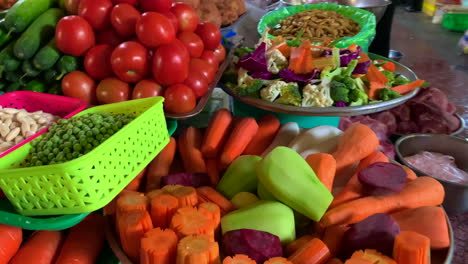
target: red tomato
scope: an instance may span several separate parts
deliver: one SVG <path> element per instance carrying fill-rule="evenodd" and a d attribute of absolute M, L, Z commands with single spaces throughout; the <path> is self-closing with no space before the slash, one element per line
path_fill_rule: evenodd
<path fill-rule="evenodd" d="M 74 71 L 65 75 L 61 83 L 62 92 L 66 96 L 77 98 L 81 99 L 92 105 L 96 104 L 96 84 L 94 80 L 89 76 L 85 73 L 80 71 Z"/>
<path fill-rule="evenodd" d="M 187 31 L 194 32 L 196 29 L 199 22 L 199 19 L 195 10 L 190 6 L 186 4 L 182 3 L 176 3 L 171 7 L 171 12 L 177 17 L 179 26 L 179 31 Z"/>
<path fill-rule="evenodd" d="M 127 38 L 131 36 L 135 33 L 135 27 L 136 23 L 141 16 L 140 12 L 131 5 L 129 4 L 123 3 L 117 5 L 113 7 L 110 17 L 111 23 L 117 33 L 123 37 Z"/>
<path fill-rule="evenodd" d="M 197 71 L 192 71 L 194 72 L 190 72 L 188 77 L 184 82 L 184 84 L 191 88 L 195 94 L 196 98 L 200 98 L 201 97 L 207 92 L 208 88 L 208 83 L 207 79 L 202 73 Z"/>
<path fill-rule="evenodd" d="M 223 45 L 220 43 L 217 48 L 213 51 L 216 58 L 218 62 L 218 64 L 224 61 L 224 60 L 226 56 L 226 51 Z"/>
<path fill-rule="evenodd" d="M 133 90 L 132 97 L 132 99 L 147 98 L 149 97 L 162 96 L 163 92 L 163 88 L 158 84 L 152 80 L 147 79 L 143 80 L 142 80 L 136 84 Z"/>
<path fill-rule="evenodd" d="M 199 72 L 203 74 L 206 78 L 208 83 L 211 83 L 216 73 L 217 68 L 210 64 L 204 60 L 199 58 L 193 58 L 190 60 L 189 71 L 192 72 Z"/>
<path fill-rule="evenodd" d="M 202 54 L 200 58 L 204 60 L 215 67 L 218 67 L 219 62 L 214 52 L 210 50 L 205 50 Z"/>
<path fill-rule="evenodd" d="M 164 106 L 167 112 L 179 114 L 181 113 L 185 113 L 189 112 L 195 108 L 196 104 L 196 98 L 194 92 L 187 86 L 183 84 L 176 84 L 167 88 L 164 93 L 165 100 L 164 102 Z"/>
<path fill-rule="evenodd" d="M 165 16 L 155 12 L 145 12 L 137 22 L 136 27 L 136 33 L 139 39 L 142 43 L 148 47 L 156 47 L 160 45 L 169 43 L 173 41 L 176 37 L 176 33 L 172 25 L 170 20 Z"/>
<path fill-rule="evenodd" d="M 193 57 L 199 57 L 202 55 L 204 48 L 203 43 L 200 37 L 194 33 L 185 31 L 186 32 L 180 32 L 177 37 L 185 46 L 189 52 L 190 56 Z"/>
<path fill-rule="evenodd" d="M 97 45 L 90 49 L 87 53 L 84 60 L 84 66 L 87 73 L 93 78 L 99 80 L 109 77 L 113 75 L 111 64 L 111 55 L 113 51 L 113 47 L 109 45 L 104 44 L 102 45 Z"/>
<path fill-rule="evenodd" d="M 123 42 L 124 42 L 124 39 L 116 33 L 114 29 L 112 28 L 108 28 L 110 29 L 104 29 L 106 30 L 96 32 L 96 44 L 106 44 L 110 45 L 114 47 L 118 45 Z"/>
<path fill-rule="evenodd" d="M 78 8 L 80 1 L 81 0 L 64 0 L 64 6 L 69 15 L 77 15 L 78 13 Z"/>
<path fill-rule="evenodd" d="M 149 66 L 148 57 L 149 57 L 148 52 L 144 46 L 137 42 L 132 41 L 128 41 L 123 43 L 116 47 L 112 53 L 111 58 L 111 63 L 113 71 L 117 76 L 120 79 L 125 82 L 131 82 L 129 83 L 137 82 L 141 80 L 147 75 Z"/>
<path fill-rule="evenodd" d="M 111 0 L 80 0 L 80 2 L 78 10 L 78 14 L 89 22 L 93 28 L 97 30 L 101 30 L 110 27 L 110 15 L 113 5 Z"/>
<path fill-rule="evenodd" d="M 196 33 L 200 36 L 204 43 L 205 47 L 205 49 L 208 49 L 213 50 L 217 48 L 221 41 L 222 35 L 218 27 L 214 24 L 210 22 L 206 22 L 199 25 L 198 26 L 196 30 Z"/>
<path fill-rule="evenodd" d="M 146 11 L 150 11 L 165 12 L 169 11 L 172 5 L 173 0 L 139 0 L 140 6 L 141 9 L 146 12 Z"/>
<path fill-rule="evenodd" d="M 99 83 L 96 89 L 96 96 L 99 103 L 104 104 L 116 103 L 119 102 L 126 101 L 130 99 L 131 89 L 128 83 L 122 81 L 114 77 L 110 77 L 103 80 Z"/>
<path fill-rule="evenodd" d="M 138 0 L 112 0 L 113 4 L 116 5 L 122 3 L 131 4 L 129 5 L 136 6 L 138 4 Z"/>
<path fill-rule="evenodd" d="M 170 85 L 183 82 L 188 76 L 189 70 L 190 55 L 183 43 L 176 39 L 173 43 L 162 45 L 157 49 L 153 57 L 152 71 L 154 79 L 159 83 L 163 85 Z"/>
<path fill-rule="evenodd" d="M 165 12 L 162 12 L 161 14 L 167 17 L 171 22 L 171 23 L 173 26 L 175 30 L 175 32 L 178 32 L 179 27 L 178 23 L 178 19 L 177 18 L 174 14 L 169 11 Z"/>
<path fill-rule="evenodd" d="M 75 56 L 83 56 L 89 48 L 95 45 L 95 36 L 92 28 L 88 22 L 83 18 L 79 16 L 66 16 L 61 19 L 58 23 L 56 28 L 55 37 L 57 46 L 63 53 Z"/>

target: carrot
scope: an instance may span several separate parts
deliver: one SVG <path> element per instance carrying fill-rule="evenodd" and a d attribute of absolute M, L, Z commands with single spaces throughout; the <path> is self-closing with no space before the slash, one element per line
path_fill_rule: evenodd
<path fill-rule="evenodd" d="M 278 118 L 272 114 L 268 114 L 261 117 L 258 122 L 258 131 L 253 138 L 245 150 L 244 149 L 243 155 L 261 155 L 265 150 L 272 142 L 278 131 L 280 127 L 280 122 Z"/>
<path fill-rule="evenodd" d="M 285 42 L 282 43 L 274 47 L 276 48 L 276 49 L 280 51 L 283 55 L 283 56 L 288 57 L 291 55 L 291 47 Z"/>
<path fill-rule="evenodd" d="M 375 262 L 367 259 L 364 259 L 352 258 L 347 260 L 346 260 L 345 264 L 375 264 Z"/>
<path fill-rule="evenodd" d="M 26 242 L 19 250 L 13 258 L 8 264 L 53 264 L 59 252 L 59 247 L 63 239 L 63 233 L 59 231 L 36 231 Z"/>
<path fill-rule="evenodd" d="M 325 264 L 343 264 L 343 263 L 340 259 L 336 258 L 331 258 L 333 259 L 329 259 Z"/>
<path fill-rule="evenodd" d="M 148 208 L 149 203 L 148 199 L 143 193 L 133 192 L 131 193 L 127 193 L 121 196 L 117 199 L 117 216 L 118 218 L 120 213 L 128 212 L 136 210 L 146 211 Z"/>
<path fill-rule="evenodd" d="M 105 219 L 102 215 L 92 214 L 82 222 L 71 229 L 64 243 L 59 256 L 55 264 L 69 264 L 73 263 L 78 264 L 94 264 L 100 254 L 105 242 L 105 235 L 104 231 Z"/>
<path fill-rule="evenodd" d="M 388 80 L 384 74 L 371 62 L 366 74 L 366 76 L 370 84 L 370 86 L 368 92 L 368 96 L 373 99 L 377 99 L 377 91 L 382 88 L 385 88 L 388 81 Z"/>
<path fill-rule="evenodd" d="M 136 191 L 138 191 L 140 188 L 141 183 L 144 179 L 146 175 L 147 169 L 145 168 L 125 187 L 125 190 Z"/>
<path fill-rule="evenodd" d="M 338 142 L 337 149 L 333 154 L 337 164 L 337 172 L 348 166 L 352 164 L 361 160 L 371 154 L 379 145 L 379 140 L 375 132 L 367 126 L 359 123 L 355 123 L 344 132 L 341 136 Z"/>
<path fill-rule="evenodd" d="M 446 216 L 444 210 L 438 206 L 429 206 L 425 207 L 422 207 L 406 210 L 392 214 L 391 216 L 396 220 L 400 227 L 401 231 L 412 231 L 417 232 L 429 238 L 432 249 L 443 249 L 449 247 L 450 243 L 450 239 L 449 234 Z"/>
<path fill-rule="evenodd" d="M 0 224 L 0 264 L 8 264 L 9 262 L 19 249 L 22 242 L 22 229 L 20 228 L 3 224 Z"/>
<path fill-rule="evenodd" d="M 281 257 L 273 257 L 275 258 L 271 258 L 265 262 L 263 263 L 266 264 L 294 264 L 285 258 Z"/>
<path fill-rule="evenodd" d="M 202 143 L 203 136 L 201 131 L 199 128 L 191 127 L 187 127 L 179 136 L 179 140 L 178 149 L 182 159 L 185 170 L 192 173 L 199 172 L 206 172 L 206 165 L 202 154 L 200 150 Z"/>
<path fill-rule="evenodd" d="M 386 256 L 375 250 L 371 249 L 367 249 L 363 251 L 361 250 L 354 252 L 350 259 L 345 262 L 345 264 L 350 264 L 348 263 L 355 264 L 398 264 L 394 260 Z"/>
<path fill-rule="evenodd" d="M 246 255 L 240 254 L 236 254 L 235 256 L 231 257 L 227 257 L 223 260 L 222 264 L 256 264 L 256 261 L 253 260 Z"/>
<path fill-rule="evenodd" d="M 175 231 L 180 238 L 190 235 L 195 234 L 205 234 L 209 235 L 214 242 L 214 224 L 211 218 L 198 209 L 191 207 L 184 207 L 178 209 L 174 215 L 171 221 L 170 227 Z"/>
<path fill-rule="evenodd" d="M 176 258 L 178 238 L 174 231 L 170 229 L 164 229 L 157 228 L 147 231 L 141 240 L 140 257 L 140 264 L 170 264 L 175 263 Z"/>
<path fill-rule="evenodd" d="M 165 228 L 169 227 L 170 222 L 174 214 L 179 207 L 179 202 L 177 198 L 171 195 L 167 194 L 164 194 L 157 196 L 151 200 L 151 217 L 154 227 Z"/>
<path fill-rule="evenodd" d="M 220 264 L 219 248 L 218 243 L 213 241 L 209 235 L 201 234 L 197 234 L 195 235 L 190 235 L 180 240 L 177 249 L 177 253 L 176 264 Z"/>
<path fill-rule="evenodd" d="M 233 119 L 231 113 L 228 109 L 223 109 L 218 110 L 212 117 L 208 126 L 206 130 L 203 142 L 201 149 L 203 156 L 210 159 L 216 158 L 222 146 L 226 140 L 229 134 L 229 129 L 231 126 Z"/>
<path fill-rule="evenodd" d="M 379 162 L 390 162 L 387 156 L 381 152 L 375 151 L 369 155 L 365 158 L 361 160 L 359 164 L 355 174 L 350 178 L 345 186 L 334 198 L 329 208 L 333 208 L 343 203 L 359 198 L 363 197 L 363 187 L 360 182 L 358 178 L 358 174 L 360 170 L 369 166 L 374 163 Z"/>
<path fill-rule="evenodd" d="M 334 178 L 336 173 L 336 161 L 332 155 L 325 153 L 317 153 L 309 155 L 306 159 L 306 161 L 312 169 L 316 174 L 319 180 L 326 186 L 328 190 L 332 190 Z"/>
<path fill-rule="evenodd" d="M 208 216 L 211 220 L 215 228 L 215 229 L 219 227 L 220 223 L 221 216 L 221 212 L 220 208 L 216 204 L 208 202 L 203 202 L 205 203 L 202 203 L 198 206 L 199 210 L 199 211 Z"/>
<path fill-rule="evenodd" d="M 347 49 L 351 51 L 352 52 L 356 52 L 358 47 L 356 43 L 352 43 Z"/>
<path fill-rule="evenodd" d="M 423 80 L 417 80 L 410 83 L 397 86 L 390 88 L 393 90 L 397 92 L 402 95 L 403 95 L 410 92 L 415 89 L 420 87 L 426 82 Z"/>
<path fill-rule="evenodd" d="M 371 215 L 378 213 L 391 213 L 407 209 L 416 208 L 424 206 L 431 206 L 440 205 L 444 199 L 444 187 L 436 180 L 429 177 L 418 177 L 417 179 L 410 182 L 398 193 L 386 196 L 370 196 L 344 203 L 330 210 L 322 217 L 321 222 L 326 226 L 342 224 L 351 224 L 359 222 Z"/>
<path fill-rule="evenodd" d="M 392 62 L 389 61 L 384 64 L 382 66 L 383 69 L 391 72 L 395 72 L 396 68 L 395 64 Z"/>
<path fill-rule="evenodd" d="M 234 205 L 222 195 L 214 189 L 210 187 L 206 186 L 204 186 L 197 188 L 197 190 L 198 196 L 201 202 L 210 202 L 215 204 L 219 206 L 221 210 L 221 215 L 223 215 L 227 213 L 236 209 Z"/>
<path fill-rule="evenodd" d="M 198 197 L 196 189 L 192 187 L 177 185 L 168 185 L 164 187 L 161 189 L 176 197 L 177 198 L 179 203 L 179 207 L 192 207 L 197 205 L 198 203 Z"/>
<path fill-rule="evenodd" d="M 218 184 L 220 177 L 220 173 L 217 159 L 207 159 L 206 162 L 207 173 L 209 177 L 211 186 L 214 187 Z"/>
<path fill-rule="evenodd" d="M 325 244 L 326 244 L 330 251 L 331 256 L 337 256 L 341 248 L 341 244 L 344 233 L 350 228 L 346 225 L 334 225 L 336 226 L 332 226 L 325 229 L 324 235 L 322 239 Z"/>
<path fill-rule="evenodd" d="M 320 57 L 318 58 L 314 58 L 312 61 L 313 67 L 318 69 L 321 70 L 322 70 L 327 67 L 335 67 L 335 59 L 332 57 Z"/>
<path fill-rule="evenodd" d="M 398 264 L 426 264 L 430 263 L 430 239 L 416 232 L 410 231 L 403 231 L 397 235 L 395 239 L 393 253 L 393 257 Z"/>
<path fill-rule="evenodd" d="M 290 256 L 291 255 L 310 241 L 314 238 L 316 238 L 312 235 L 305 235 L 301 237 L 288 244 L 285 248 L 285 254 L 286 256 Z"/>
<path fill-rule="evenodd" d="M 306 51 L 302 46 L 296 47 L 292 47 L 289 61 L 289 65 L 288 68 L 295 73 L 298 74 L 301 72 L 301 67 L 304 61 L 304 59 L 306 55 Z"/>
<path fill-rule="evenodd" d="M 220 164 L 222 168 L 226 167 L 235 159 L 242 154 L 246 148 L 252 140 L 257 132 L 259 127 L 257 123 L 254 118 L 249 117 L 245 117 L 236 122 L 226 143 L 223 148 L 220 158 Z"/>
<path fill-rule="evenodd" d="M 116 214 L 117 206 L 117 200 L 121 197 L 127 194 L 131 194 L 143 196 L 145 194 L 134 191 L 126 190 L 124 189 L 108 204 L 104 207 L 104 215 L 114 215 Z"/>
<path fill-rule="evenodd" d="M 291 256 L 287 259 L 294 264 L 320 264 L 326 262 L 330 256 L 330 253 L 326 245 L 321 240 L 317 238 L 313 238 L 311 241 L 307 242 L 304 246 L 299 249 Z"/>
<path fill-rule="evenodd" d="M 160 186 L 161 177 L 169 175 L 171 165 L 174 159 L 177 145 L 175 138 L 171 137 L 169 142 L 164 148 L 150 163 L 147 168 L 146 192 L 159 188 Z"/>
<path fill-rule="evenodd" d="M 136 262 L 140 256 L 140 241 L 145 233 L 153 228 L 150 215 L 147 211 L 143 211 L 135 210 L 136 211 L 128 212 L 120 217 L 119 216 L 117 226 L 118 224 L 121 245 L 123 250 L 131 260 Z"/>
<path fill-rule="evenodd" d="M 401 166 L 405 171 L 407 175 L 407 181 L 410 181 L 416 179 L 417 177 L 416 173 L 411 169 L 406 166 L 402 165 Z"/>

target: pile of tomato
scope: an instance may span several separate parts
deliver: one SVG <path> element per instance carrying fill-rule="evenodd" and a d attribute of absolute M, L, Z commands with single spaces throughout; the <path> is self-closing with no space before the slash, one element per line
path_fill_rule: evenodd
<path fill-rule="evenodd" d="M 196 11 L 189 5 L 166 0 L 67 0 L 64 5 L 71 15 L 62 18 L 57 25 L 55 37 L 58 48 L 66 54 L 83 58 L 83 71 L 75 71 L 68 74 L 62 79 L 62 88 L 64 95 L 83 99 L 93 105 L 119 102 L 133 99 L 156 96 L 165 96 L 165 111 L 178 114 L 189 112 L 196 107 L 197 99 L 205 94 L 217 71 L 220 63 L 224 60 L 226 52 L 221 42 L 221 31 L 212 23 L 199 21 Z"/>

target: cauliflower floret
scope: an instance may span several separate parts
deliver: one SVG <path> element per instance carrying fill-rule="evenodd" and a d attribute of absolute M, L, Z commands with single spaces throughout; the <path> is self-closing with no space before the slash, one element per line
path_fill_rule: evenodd
<path fill-rule="evenodd" d="M 285 86 L 288 86 L 288 83 L 285 82 L 280 80 L 274 80 L 269 83 L 267 87 L 263 88 L 260 92 L 261 98 L 264 100 L 272 102 L 279 96 L 281 92 L 281 88 Z"/>
<path fill-rule="evenodd" d="M 329 82 L 323 81 L 320 85 L 315 85 L 307 84 L 303 89 L 303 96 L 302 107 L 327 107 L 333 105 L 333 100 L 331 99 L 330 92 Z"/>
<path fill-rule="evenodd" d="M 248 75 L 248 71 L 242 68 L 241 67 L 238 71 L 238 86 L 250 86 L 254 83 L 255 79 Z"/>
<path fill-rule="evenodd" d="M 256 48 L 263 42 L 267 43 L 266 44 L 266 48 L 267 50 L 272 46 L 272 42 L 270 38 L 268 38 L 269 28 L 267 27 L 255 47 Z"/>
<path fill-rule="evenodd" d="M 267 61 L 268 71 L 275 74 L 279 73 L 280 69 L 281 69 L 285 68 L 288 64 L 288 60 L 287 59 L 280 51 L 276 49 L 273 49 L 267 52 Z"/>

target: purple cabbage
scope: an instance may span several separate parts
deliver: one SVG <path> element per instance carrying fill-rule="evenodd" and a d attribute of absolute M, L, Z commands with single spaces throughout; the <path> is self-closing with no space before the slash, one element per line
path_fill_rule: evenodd
<path fill-rule="evenodd" d="M 171 174 L 163 177 L 161 179 L 161 186 L 172 185 L 179 185 L 192 187 L 196 188 L 204 186 L 209 186 L 210 184 L 210 179 L 207 173 L 176 173 L 175 174 Z"/>
<path fill-rule="evenodd" d="M 273 77 L 273 73 L 269 72 L 253 72 L 251 73 L 251 77 L 252 77 L 256 79 L 271 80 Z"/>
<path fill-rule="evenodd" d="M 368 61 L 362 62 L 357 64 L 356 68 L 354 69 L 352 73 L 353 75 L 358 74 L 366 74 L 367 72 L 367 70 L 370 65 L 371 61 L 370 60 Z"/>
<path fill-rule="evenodd" d="M 315 78 L 315 77 L 319 72 L 319 70 L 318 69 L 314 69 L 314 71 L 312 73 L 308 74 L 295 74 L 292 70 L 286 69 L 284 69 L 279 72 L 279 76 L 286 82 L 292 82 L 305 83 L 309 83 L 311 80 Z"/>
<path fill-rule="evenodd" d="M 247 54 L 240 59 L 238 63 L 238 66 L 248 71 L 255 72 L 264 72 L 262 73 L 268 72 L 266 53 L 266 43 L 262 42 L 256 49 L 254 52 Z"/>
<path fill-rule="evenodd" d="M 346 67 L 351 61 L 359 58 L 359 55 L 362 50 L 363 49 L 359 46 L 358 46 L 356 51 L 354 52 L 351 51 L 347 49 L 340 50 L 340 67 Z M 327 56 L 331 56 L 332 55 L 332 51 L 331 50 L 327 50 L 321 55 L 325 57 Z"/>
<path fill-rule="evenodd" d="M 337 101 L 339 102 L 336 102 L 336 107 L 347 107 L 348 106 L 345 102 L 341 101 Z"/>

